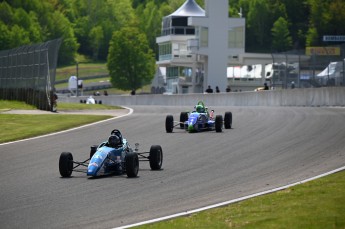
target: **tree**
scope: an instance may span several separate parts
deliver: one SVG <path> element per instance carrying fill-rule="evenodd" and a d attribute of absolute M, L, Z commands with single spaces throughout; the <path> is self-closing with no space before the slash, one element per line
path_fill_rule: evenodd
<path fill-rule="evenodd" d="M 160 36 L 161 30 L 161 25 L 163 16 L 156 5 L 155 5 L 153 1 L 147 3 L 145 7 L 143 6 L 139 6 L 136 10 L 138 17 L 138 18 L 142 19 L 138 22 L 140 22 L 140 27 L 141 31 L 147 35 L 147 37 L 149 44 L 150 48 L 156 53 L 158 53 L 158 49 L 156 43 L 156 36 Z"/>
<path fill-rule="evenodd" d="M 306 46 L 314 46 L 318 45 L 319 41 L 318 42 L 319 38 L 318 40 L 319 37 L 317 29 L 314 27 L 310 27 L 307 34 L 306 39 Z"/>
<path fill-rule="evenodd" d="M 75 55 L 79 46 L 76 38 L 71 24 L 66 17 L 63 16 L 59 11 L 55 11 L 50 15 L 50 19 L 47 19 L 46 25 L 50 32 L 47 37 L 49 41 L 50 40 L 61 38 L 63 39 L 59 52 L 59 56 L 58 63 L 61 64 L 70 64 L 75 62 Z"/>
<path fill-rule="evenodd" d="M 343 0 L 332 0 L 329 6 L 329 11 L 331 15 L 330 21 L 328 29 L 329 34 L 336 35 L 343 35 L 345 34 L 345 30 L 344 26 L 340 26 L 340 25 L 344 25 L 345 19 L 345 5 Z"/>
<path fill-rule="evenodd" d="M 9 49 L 11 42 L 11 32 L 7 26 L 1 21 L 0 22 L 0 50 L 2 50 Z"/>
<path fill-rule="evenodd" d="M 267 0 L 252 0 L 254 1 L 250 1 L 249 10 L 247 20 L 248 25 L 247 25 L 250 30 L 249 36 L 247 36 L 250 43 L 255 44 L 254 47 L 264 47 L 271 43 L 270 34 L 270 29 L 272 25 L 272 23 L 270 23 L 270 11 L 268 5 Z"/>
<path fill-rule="evenodd" d="M 272 30 L 272 38 L 273 36 L 272 44 L 272 48 L 277 51 L 279 52 L 284 51 L 286 51 L 292 47 L 292 40 L 288 27 L 288 22 L 282 17 L 280 17 L 274 24 Z"/>
<path fill-rule="evenodd" d="M 107 65 L 110 75 L 113 87 L 125 90 L 132 90 L 134 91 L 151 82 L 154 76 L 155 70 L 155 60 L 153 52 L 149 47 L 146 35 L 142 33 L 135 27 L 124 27 L 118 31 L 114 32 L 110 44 Z"/>
<path fill-rule="evenodd" d="M 308 4 L 305 2 L 308 0 L 281 0 L 282 2 L 285 6 L 287 15 L 286 19 L 288 19 L 291 36 L 294 43 L 293 45 L 295 49 L 297 49 L 305 47 L 305 39 L 308 28 L 308 19 L 310 14 L 309 11 Z"/>
<path fill-rule="evenodd" d="M 89 38 L 91 46 L 91 47 L 93 50 L 93 59 L 97 61 L 99 49 L 100 47 L 100 43 L 104 36 L 103 34 L 103 30 L 101 26 L 97 26 L 92 28 L 89 34 Z"/>

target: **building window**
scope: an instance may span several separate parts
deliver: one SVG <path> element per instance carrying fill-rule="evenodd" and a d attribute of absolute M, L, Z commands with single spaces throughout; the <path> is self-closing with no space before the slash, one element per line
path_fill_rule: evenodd
<path fill-rule="evenodd" d="M 173 67 L 167 67 L 166 72 L 166 76 L 169 78 L 175 78 L 180 77 L 191 78 L 192 74 L 192 68 L 188 67 L 184 67 L 180 66 L 180 67 L 175 66 Z"/>
<path fill-rule="evenodd" d="M 168 78 L 177 78 L 179 73 L 178 67 L 167 67 L 166 72 L 167 79 Z"/>
<path fill-rule="evenodd" d="M 208 28 L 206 27 L 201 27 L 200 30 L 200 47 L 208 47 Z"/>
<path fill-rule="evenodd" d="M 244 48 L 244 27 L 235 27 L 228 31 L 228 48 Z"/>
<path fill-rule="evenodd" d="M 163 43 L 159 45 L 159 60 L 167 60 L 171 59 L 172 53 L 172 44 L 168 42 L 167 43 Z"/>

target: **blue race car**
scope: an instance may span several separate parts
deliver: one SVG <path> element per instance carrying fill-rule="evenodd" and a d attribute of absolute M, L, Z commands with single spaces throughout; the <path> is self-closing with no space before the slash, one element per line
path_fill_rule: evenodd
<path fill-rule="evenodd" d="M 127 140 L 123 137 L 119 130 L 116 129 L 112 131 L 108 141 L 103 142 L 99 145 L 91 146 L 90 157 L 84 161 L 79 162 L 73 160 L 73 155 L 69 152 L 65 152 L 61 153 L 59 161 L 59 169 L 61 177 L 71 177 L 72 171 L 85 173 L 89 176 L 94 177 L 105 175 L 115 175 L 113 174 L 121 175 L 125 173 L 129 177 L 137 177 L 139 169 L 139 161 L 149 161 L 151 170 L 161 170 L 163 159 L 163 152 L 160 145 L 152 145 L 149 152 L 139 152 L 139 144 L 135 143 L 135 149 L 132 149 Z"/>
<path fill-rule="evenodd" d="M 184 129 L 191 133 L 196 132 L 208 130 L 214 130 L 217 132 L 222 132 L 222 127 L 224 123 L 225 129 L 231 129 L 232 123 L 232 112 L 226 112 L 224 118 L 220 115 L 216 115 L 214 119 L 214 110 L 209 111 L 202 101 L 199 101 L 197 105 L 195 106 L 195 110 L 191 112 L 181 112 L 180 117 L 180 122 L 175 122 L 172 115 L 167 115 L 165 125 L 167 133 L 171 133 L 174 127 L 178 126 L 182 129 Z"/>

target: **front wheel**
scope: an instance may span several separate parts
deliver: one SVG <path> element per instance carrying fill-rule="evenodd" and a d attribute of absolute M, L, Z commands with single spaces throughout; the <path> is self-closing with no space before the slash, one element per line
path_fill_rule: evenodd
<path fill-rule="evenodd" d="M 96 152 L 98 147 L 97 145 L 94 145 L 89 148 L 91 148 L 90 151 L 90 160 Z"/>
<path fill-rule="evenodd" d="M 172 115 L 167 115 L 166 118 L 165 126 L 167 134 L 168 133 L 172 133 L 173 129 L 173 120 L 174 122 L 173 117 Z"/>
<path fill-rule="evenodd" d="M 224 118 L 224 125 L 225 129 L 231 129 L 232 123 L 232 113 L 230 112 L 226 112 Z"/>
<path fill-rule="evenodd" d="M 150 149 L 149 158 L 150 166 L 152 170 L 160 170 L 162 166 L 163 158 L 163 154 L 162 149 L 160 145 L 152 145 Z"/>
<path fill-rule="evenodd" d="M 222 130 L 223 120 L 221 115 L 216 115 L 215 124 L 215 128 L 216 132 L 222 132 Z"/>
<path fill-rule="evenodd" d="M 71 153 L 69 152 L 62 152 L 59 159 L 59 167 L 60 175 L 63 177 L 70 177 L 72 173 L 73 167 L 73 157 Z"/>
<path fill-rule="evenodd" d="M 137 176 L 139 169 L 139 161 L 137 153 L 128 153 L 125 158 L 126 173 L 129 178 L 136 177 L 138 177 Z"/>
<path fill-rule="evenodd" d="M 184 125 L 185 121 L 189 120 L 188 119 L 188 112 L 181 112 L 180 115 L 180 128 L 183 129 L 185 128 L 185 123 Z"/>

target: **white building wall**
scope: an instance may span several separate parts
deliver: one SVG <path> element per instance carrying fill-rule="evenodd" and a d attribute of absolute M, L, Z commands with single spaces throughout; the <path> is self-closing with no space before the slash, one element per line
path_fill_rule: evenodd
<path fill-rule="evenodd" d="M 227 85 L 227 76 L 228 45 L 228 23 L 226 23 L 228 20 L 228 0 L 217 0 L 216 2 L 211 0 L 205 0 L 206 12 L 206 16 L 209 20 L 209 24 L 208 31 L 209 29 L 208 64 L 208 71 L 207 80 L 204 81 L 204 89 L 209 85 L 215 90 L 217 85 L 221 91 L 225 92 Z"/>

